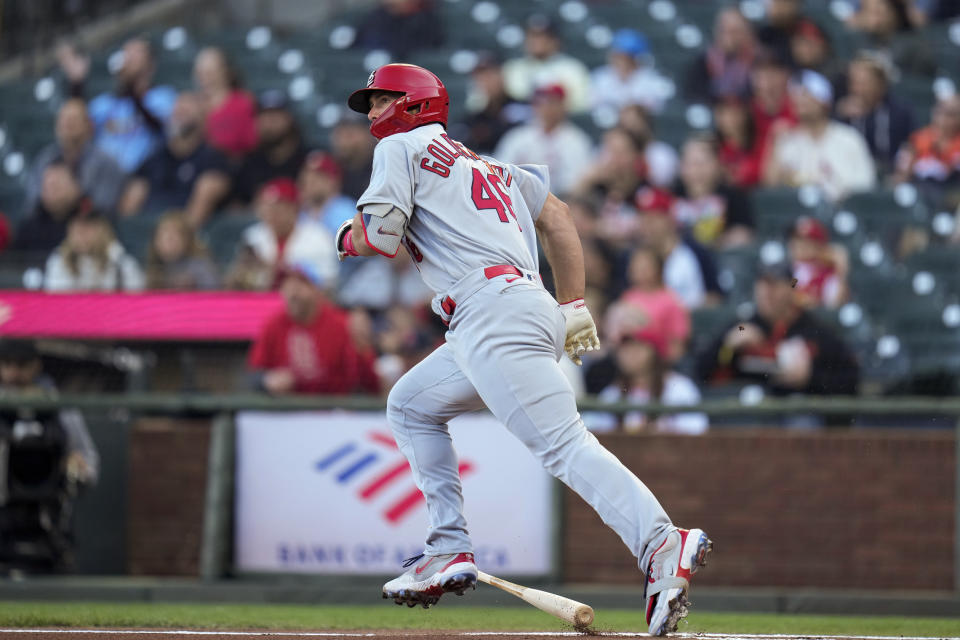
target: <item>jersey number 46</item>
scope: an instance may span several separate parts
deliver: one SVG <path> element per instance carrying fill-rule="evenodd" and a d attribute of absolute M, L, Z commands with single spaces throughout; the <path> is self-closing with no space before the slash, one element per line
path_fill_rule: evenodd
<path fill-rule="evenodd" d="M 494 173 L 483 174 L 478 168 L 473 168 L 472 193 L 472 200 L 479 211 L 490 210 L 496 210 L 500 221 L 506 223 L 510 221 L 508 213 L 520 226 L 512 206 L 512 201 L 503 188 L 501 177 Z"/>

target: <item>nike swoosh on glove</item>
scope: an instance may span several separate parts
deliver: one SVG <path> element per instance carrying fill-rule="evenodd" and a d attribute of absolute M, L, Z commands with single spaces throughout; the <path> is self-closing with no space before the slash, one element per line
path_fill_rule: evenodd
<path fill-rule="evenodd" d="M 598 350 L 600 345 L 595 323 L 582 298 L 559 305 L 566 321 L 566 329 L 565 352 L 577 366 L 582 364 L 581 355 L 588 351 Z"/>
<path fill-rule="evenodd" d="M 352 233 L 352 220 L 347 220 L 341 224 L 336 233 L 335 238 L 335 243 L 338 260 L 342 262 L 345 257 L 355 257 L 359 256 L 353 244 Z"/>

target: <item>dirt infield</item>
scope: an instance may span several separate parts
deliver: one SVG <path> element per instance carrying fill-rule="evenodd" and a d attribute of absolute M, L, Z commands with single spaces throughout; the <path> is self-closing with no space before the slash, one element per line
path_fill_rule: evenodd
<path fill-rule="evenodd" d="M 103 638 L 109 640 L 173 640 L 177 638 L 195 638 L 199 640 L 248 640 L 256 638 L 267 640 L 308 640 L 314 638 L 371 638 L 377 640 L 409 640 L 413 638 L 426 637 L 436 640 L 465 640 L 471 638 L 503 638 L 511 640 L 546 640 L 590 637 L 613 638 L 650 638 L 647 633 L 601 632 L 586 634 L 574 632 L 523 632 L 465 631 L 461 632 L 418 630 L 285 632 L 255 631 L 218 631 L 127 629 L 0 629 L 0 640 L 89 640 L 95 638 Z M 839 636 L 724 634 L 700 633 L 677 633 L 669 637 L 690 640 L 931 640 L 931 637 L 889 636 Z M 940 640 L 960 640 L 960 638 L 944 638 Z"/>

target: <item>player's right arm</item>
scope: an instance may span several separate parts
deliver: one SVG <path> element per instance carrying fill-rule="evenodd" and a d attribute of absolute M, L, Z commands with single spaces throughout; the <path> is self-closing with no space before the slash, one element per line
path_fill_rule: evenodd
<path fill-rule="evenodd" d="M 416 170 L 412 152 L 401 140 L 383 139 L 375 148 L 371 178 L 368 187 L 358 200 L 358 212 L 352 220 L 342 224 L 335 237 L 336 247 L 339 259 L 349 256 L 371 256 L 377 254 L 392 257 L 396 256 L 408 222 L 413 211 L 413 198 Z"/>
<path fill-rule="evenodd" d="M 576 364 L 581 364 L 580 357 L 584 352 L 600 348 L 595 324 L 584 302 L 585 284 L 585 268 L 581 243 L 567 205 L 551 193 L 547 197 L 535 222 L 536 229 L 546 257 L 554 274 L 556 294 L 566 321 L 565 351 Z"/>

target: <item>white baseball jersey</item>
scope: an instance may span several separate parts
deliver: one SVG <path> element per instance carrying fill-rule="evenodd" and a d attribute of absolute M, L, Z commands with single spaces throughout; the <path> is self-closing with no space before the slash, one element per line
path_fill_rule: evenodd
<path fill-rule="evenodd" d="M 391 204 L 404 212 L 408 221 L 403 241 L 427 285 L 439 296 L 467 274 L 489 266 L 505 264 L 531 271 L 539 270 L 535 224 L 549 191 L 549 175 L 546 167 L 539 165 L 516 166 L 479 156 L 450 138 L 440 124 L 431 124 L 381 139 L 375 148 L 371 181 L 357 203 L 358 208 L 368 204 Z"/>

